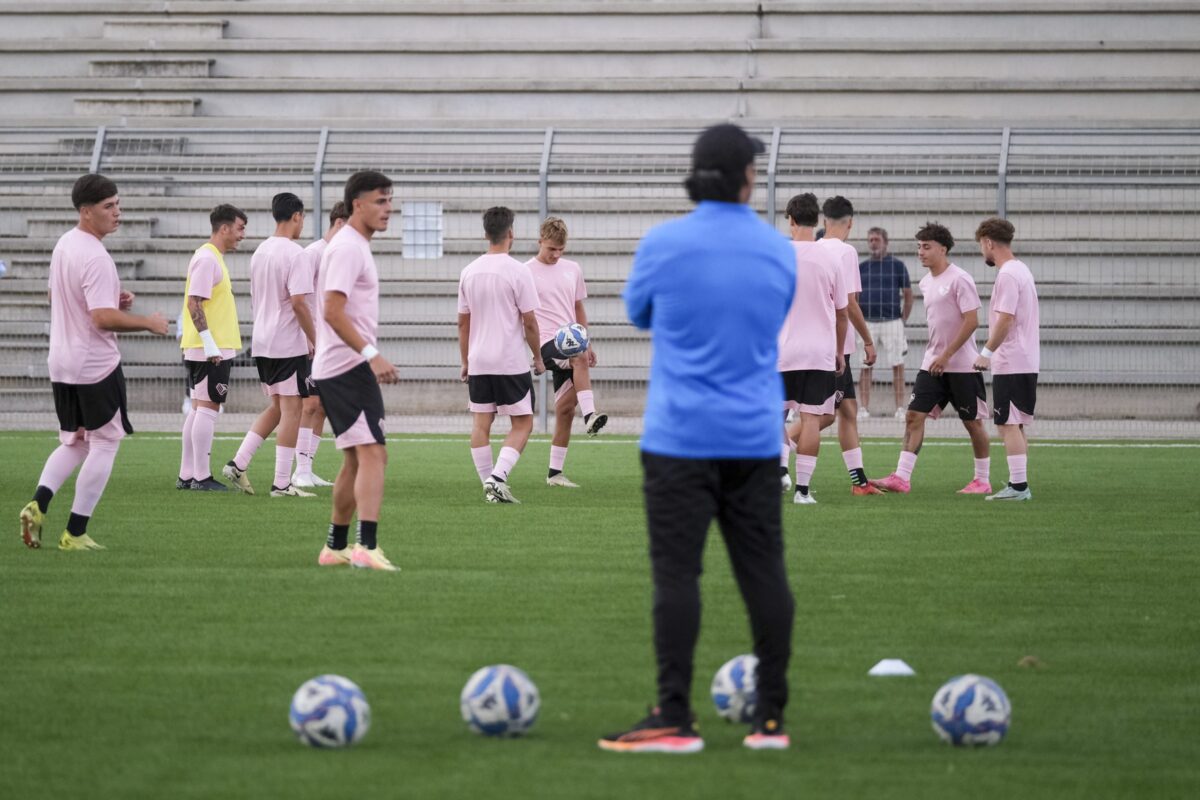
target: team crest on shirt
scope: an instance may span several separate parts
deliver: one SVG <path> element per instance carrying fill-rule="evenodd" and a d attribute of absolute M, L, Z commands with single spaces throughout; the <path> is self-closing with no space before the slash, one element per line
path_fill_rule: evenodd
<path fill-rule="evenodd" d="M 217 392 L 220 396 L 224 396 L 227 394 L 228 388 L 227 384 L 221 383 L 217 383 L 215 387 Z"/>

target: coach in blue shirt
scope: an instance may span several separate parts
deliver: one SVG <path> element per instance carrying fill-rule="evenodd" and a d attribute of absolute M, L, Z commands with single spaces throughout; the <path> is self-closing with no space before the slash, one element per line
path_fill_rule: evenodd
<path fill-rule="evenodd" d="M 623 297 L 632 324 L 651 331 L 653 354 L 641 449 L 654 593 L 654 639 L 658 664 L 658 704 L 649 716 L 627 731 L 602 738 L 600 747 L 616 751 L 695 752 L 703 748 L 689 705 L 695 645 L 700 627 L 699 579 L 706 535 L 712 519 L 717 518 L 751 622 L 758 665 L 758 705 L 745 746 L 758 749 L 788 747 L 782 716 L 787 699 L 787 669 L 794 608 L 783 559 L 778 472 L 783 391 L 777 368 L 777 337 L 795 292 L 796 262 L 792 245 L 748 207 L 755 180 L 754 158 L 764 146 L 733 124 L 710 127 L 695 142 L 687 191 L 697 206 L 691 214 L 653 228 L 640 243 Z"/>
<path fill-rule="evenodd" d="M 876 366 L 892 367 L 894 397 L 897 409 L 894 416 L 904 420 L 907 409 L 905 386 L 905 357 L 908 349 L 905 328 L 914 303 L 907 266 L 888 252 L 888 233 L 881 226 L 868 229 L 867 240 L 870 257 L 859 264 L 862 287 L 859 303 L 877 350 Z M 873 375 L 871 367 L 865 366 L 860 371 L 858 393 L 860 403 L 859 418 L 868 418 Z"/>

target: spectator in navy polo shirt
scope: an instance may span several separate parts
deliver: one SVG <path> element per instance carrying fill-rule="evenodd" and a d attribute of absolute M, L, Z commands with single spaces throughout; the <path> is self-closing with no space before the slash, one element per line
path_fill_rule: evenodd
<path fill-rule="evenodd" d="M 904 263 L 888 253 L 888 234 L 882 227 L 871 227 L 867 239 L 870 258 L 860 263 L 862 290 L 859 302 L 878 353 L 877 365 L 892 367 L 894 396 L 896 407 L 895 418 L 903 420 L 906 412 L 904 359 L 907 352 L 905 329 L 913 304 L 913 298 L 908 271 Z M 858 392 L 860 400 L 859 419 L 870 417 L 868 412 L 873 370 L 871 366 L 863 366 L 860 372 Z M 863 355 L 860 342 L 860 360 Z"/>
<path fill-rule="evenodd" d="M 632 324 L 651 331 L 652 360 L 641 448 L 654 596 L 652 614 L 658 670 L 658 702 L 649 715 L 630 729 L 601 738 L 599 745 L 608 751 L 694 753 L 704 748 L 690 707 L 694 651 L 700 629 L 700 578 L 705 541 L 711 522 L 717 520 L 750 619 L 757 670 L 757 705 L 744 746 L 753 749 L 784 749 L 790 744 L 781 718 L 788 692 L 787 677 L 794 606 L 784 564 L 778 470 L 784 389 L 777 369 L 778 337 L 794 296 L 797 268 L 794 247 L 748 205 L 756 180 L 755 155 L 764 152 L 763 143 L 730 123 L 703 131 L 693 147 L 691 175 L 684 182 L 695 211 L 650 229 L 638 247 L 623 297 Z"/>

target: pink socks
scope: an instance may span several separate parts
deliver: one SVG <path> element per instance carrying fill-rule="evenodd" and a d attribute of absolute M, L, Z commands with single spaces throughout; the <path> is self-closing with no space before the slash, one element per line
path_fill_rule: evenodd
<path fill-rule="evenodd" d="M 1009 471 L 1009 483 L 1016 485 L 1017 484 L 1027 483 L 1027 455 L 1013 455 L 1007 456 L 1007 460 Z"/>
<path fill-rule="evenodd" d="M 561 472 L 563 469 L 568 450 L 568 447 L 560 447 L 552 445 L 550 451 L 549 469 Z"/>
<path fill-rule="evenodd" d="M 178 477 L 186 481 L 194 478 L 194 460 L 192 440 L 193 425 L 197 410 L 193 408 L 186 418 L 182 430 L 182 451 L 181 462 Z"/>
<path fill-rule="evenodd" d="M 491 474 L 497 478 L 506 481 L 510 472 L 520 458 L 520 452 L 513 448 L 509 447 L 502 447 L 499 454 L 495 468 Z"/>
<path fill-rule="evenodd" d="M 212 477 L 210 462 L 211 449 L 215 431 L 215 426 L 218 415 L 218 411 L 204 407 L 195 408 L 191 434 L 193 453 L 193 479 L 202 480 Z"/>
<path fill-rule="evenodd" d="M 273 481 L 273 488 L 285 489 L 290 483 L 292 478 L 290 478 L 293 460 L 296 453 L 296 448 L 280 446 L 276 445 L 275 474 Z"/>
<path fill-rule="evenodd" d="M 233 460 L 237 468 L 244 471 L 248 468 L 253 457 L 264 441 L 263 437 L 250 430 L 245 436 Z M 283 484 L 276 484 L 281 488 L 286 487 L 286 482 Z"/>
<path fill-rule="evenodd" d="M 798 454 L 796 456 L 796 485 L 799 487 L 805 487 L 809 486 L 817 463 L 817 457 Z"/>
<path fill-rule="evenodd" d="M 471 448 L 472 459 L 480 479 L 481 483 L 487 480 L 491 475 L 493 468 L 493 457 L 490 445 L 486 445 L 478 448 Z"/>
<path fill-rule="evenodd" d="M 99 439 L 93 438 L 89 446 L 90 451 L 81 468 L 76 483 L 75 495 L 71 513 L 86 517 L 91 516 L 103 493 L 109 479 L 121 440 Z"/>
<path fill-rule="evenodd" d="M 595 412 L 594 395 L 593 390 L 586 390 L 582 391 L 577 391 L 576 396 L 581 411 L 585 418 Z"/>
<path fill-rule="evenodd" d="M 900 454 L 896 470 L 896 474 L 904 480 L 910 480 L 917 461 L 917 454 L 903 451 Z"/>
<path fill-rule="evenodd" d="M 985 483 L 990 483 L 990 458 L 974 458 L 974 478 Z"/>
<path fill-rule="evenodd" d="M 62 485 L 87 457 L 89 452 L 89 445 L 81 439 L 70 445 L 61 445 L 53 451 L 45 463 L 44 467 L 38 482 L 38 486 L 45 486 L 56 494 Z"/>

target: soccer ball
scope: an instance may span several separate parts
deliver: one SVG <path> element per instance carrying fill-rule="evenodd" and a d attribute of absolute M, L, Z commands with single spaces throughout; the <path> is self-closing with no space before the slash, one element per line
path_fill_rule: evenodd
<path fill-rule="evenodd" d="M 483 667 L 470 676 L 459 697 L 462 716 L 472 731 L 485 736 L 504 737 L 517 737 L 528 731 L 536 721 L 540 708 L 540 696 L 537 688 L 525 672 L 513 666 L 502 664 Z"/>
<path fill-rule="evenodd" d="M 292 729 L 302 743 L 319 748 L 337 748 L 349 746 L 364 738 L 370 726 L 370 709 L 364 694 L 356 684 L 342 676 L 327 674 L 308 680 L 296 691 L 290 707 L 289 720 Z"/>
<path fill-rule="evenodd" d="M 757 692 L 756 683 L 758 660 L 753 654 L 742 654 L 728 661 L 715 673 L 711 687 L 711 695 L 718 714 L 731 722 L 748 723 L 752 721 L 757 702 Z"/>
<path fill-rule="evenodd" d="M 996 745 L 1004 738 L 1011 720 L 1011 705 L 1006 695 L 999 685 L 990 679 L 979 675 L 969 674 L 950 678 L 934 695 L 931 706 L 932 729 L 946 742 L 956 745 Z"/>
<path fill-rule="evenodd" d="M 555 346 L 559 353 L 568 358 L 577 356 L 587 351 L 589 344 L 588 330 L 578 323 L 572 323 L 559 329 L 556 333 L 554 339 Z"/>

